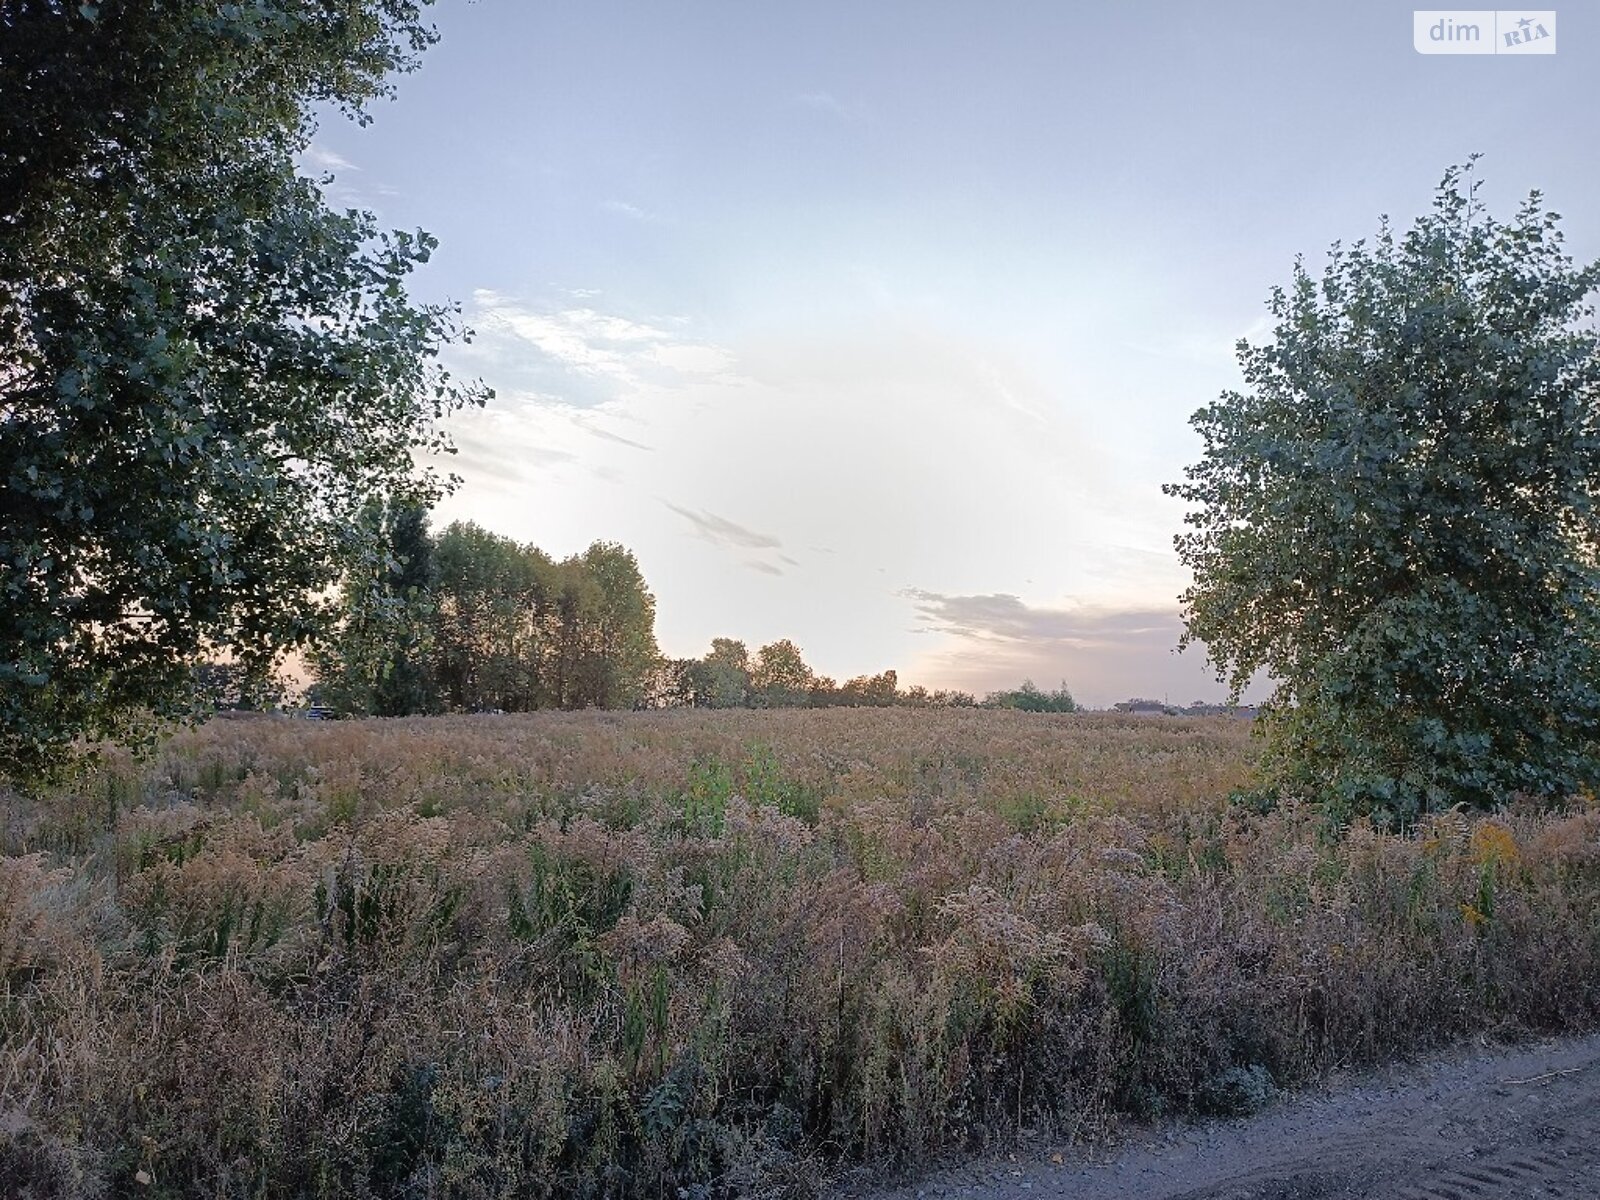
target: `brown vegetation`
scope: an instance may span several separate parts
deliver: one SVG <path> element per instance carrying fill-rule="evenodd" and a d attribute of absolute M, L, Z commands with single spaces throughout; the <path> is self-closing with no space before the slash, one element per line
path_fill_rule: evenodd
<path fill-rule="evenodd" d="M 1004 1136 L 1021 1122 L 1092 1136 L 1126 1113 L 1246 1110 L 1277 1085 L 1468 1033 L 1576 1028 L 1600 1013 L 1600 810 L 1583 801 L 1560 813 L 1442 814 L 1403 834 L 1331 831 L 1309 806 L 1256 815 L 1224 799 L 1249 776 L 1246 722 L 879 709 L 440 718 L 319 724 L 268 718 L 222 721 L 175 740 L 150 764 L 113 761 L 40 802 L 4 797 L 0 836 L 0 1191 L 7 1195 L 447 1196 L 806 1194 L 839 1162 L 901 1163 Z"/>

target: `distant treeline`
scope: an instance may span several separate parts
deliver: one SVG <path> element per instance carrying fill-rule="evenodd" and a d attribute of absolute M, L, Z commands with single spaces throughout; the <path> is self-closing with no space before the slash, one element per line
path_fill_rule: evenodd
<path fill-rule="evenodd" d="M 385 554 L 345 581 L 336 633 L 312 659 L 312 701 L 342 714 L 393 716 L 451 711 L 528 711 L 544 709 L 695 707 L 748 708 L 859 706 L 1000 707 L 1039 712 L 1076 712 L 1077 706 L 1065 685 L 1047 692 L 1028 682 L 1014 690 L 991 693 L 980 702 L 971 692 L 900 687 L 895 670 L 838 682 L 813 671 L 794 642 L 783 638 L 751 652 L 743 641 L 718 637 L 703 658 L 673 659 L 661 655 L 654 634 L 655 603 L 632 553 L 616 543 L 600 542 L 563 561 L 471 523 L 456 522 L 434 535 L 423 508 L 399 507 L 365 517 L 378 526 Z"/>
<path fill-rule="evenodd" d="M 916 685 L 901 690 L 895 670 L 853 678 L 843 683 L 815 673 L 805 662 L 800 648 L 787 638 L 762 647 L 752 656 L 743 641 L 717 637 L 708 655 L 698 659 L 672 659 L 664 664 L 659 700 L 663 706 L 687 706 L 708 708 L 853 707 L 980 707 L 974 694 L 958 690 L 931 690 Z M 1073 712 L 1078 708 L 1064 684 L 1055 692 L 1043 692 L 1028 680 L 1019 689 L 989 693 L 980 705 L 1043 712 Z"/>

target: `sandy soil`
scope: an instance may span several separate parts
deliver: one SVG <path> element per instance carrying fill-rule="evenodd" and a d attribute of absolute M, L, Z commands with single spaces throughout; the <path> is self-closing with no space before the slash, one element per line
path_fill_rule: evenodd
<path fill-rule="evenodd" d="M 1397 1066 L 1284 1099 L 1256 1117 L 1239 1121 L 1149 1129 L 1136 1134 L 1103 1161 L 1091 1161 L 1082 1150 L 1047 1148 L 940 1170 L 898 1188 L 840 1192 L 874 1200 L 1039 1200 L 1050 1196 L 1080 1200 L 1335 1200 L 1517 1200 L 1545 1197 L 1600 1200 L 1600 1039 L 1599 1035 L 1502 1050 L 1457 1051 L 1419 1065 Z"/>

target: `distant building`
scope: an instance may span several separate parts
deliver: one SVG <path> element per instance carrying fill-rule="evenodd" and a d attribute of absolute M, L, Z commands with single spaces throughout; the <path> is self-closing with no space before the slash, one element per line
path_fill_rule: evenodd
<path fill-rule="evenodd" d="M 1141 698 L 1136 698 L 1115 704 L 1113 711 L 1132 714 L 1155 715 L 1179 715 L 1183 710 L 1168 705 L 1161 701 Z"/>
<path fill-rule="evenodd" d="M 1164 702 L 1143 698 L 1137 698 L 1114 704 L 1112 711 L 1136 715 L 1199 716 L 1225 716 L 1253 720 L 1258 714 L 1257 706 L 1251 705 L 1233 706 L 1225 704 L 1196 701 L 1186 707 L 1170 705 Z"/>

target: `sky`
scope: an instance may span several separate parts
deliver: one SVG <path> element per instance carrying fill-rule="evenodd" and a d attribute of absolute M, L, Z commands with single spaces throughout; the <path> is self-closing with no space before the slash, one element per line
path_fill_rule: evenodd
<path fill-rule="evenodd" d="M 328 197 L 441 239 L 411 288 L 416 300 L 458 302 L 475 339 L 448 352 L 451 368 L 495 388 L 488 407 L 451 420 L 462 486 L 437 509 L 435 525 L 467 519 L 562 557 L 604 539 L 632 549 L 657 600 L 657 639 L 669 656 L 703 655 L 713 637 L 796 641 L 815 670 L 839 679 L 896 668 L 902 683 L 985 692 L 1031 679 L 1098 707 L 1138 695 L 1183 703 L 1225 695 L 1200 648 L 1176 654 L 1187 573 L 1172 547 L 1185 507 L 1160 491 L 1202 452 L 1188 416 L 1239 383 L 1234 343 L 1271 337 L 1264 302 L 1303 253 L 1314 269 L 1329 243 L 1372 235 L 1384 213 L 1403 226 L 1425 209 L 1444 169 L 1476 152 L 1489 209 L 1505 216 L 1531 188 L 1543 191 L 1578 257 L 1600 256 L 1600 206 L 1592 115 L 1600 106 L 1600 11 L 1593 2 L 1558 10 L 1556 55 L 1420 55 L 1413 47 L 1413 10 L 1390 3 L 909 3 L 448 0 L 433 11 L 442 38 L 365 128 L 331 116 L 317 132 L 305 168 L 332 174 Z"/>

